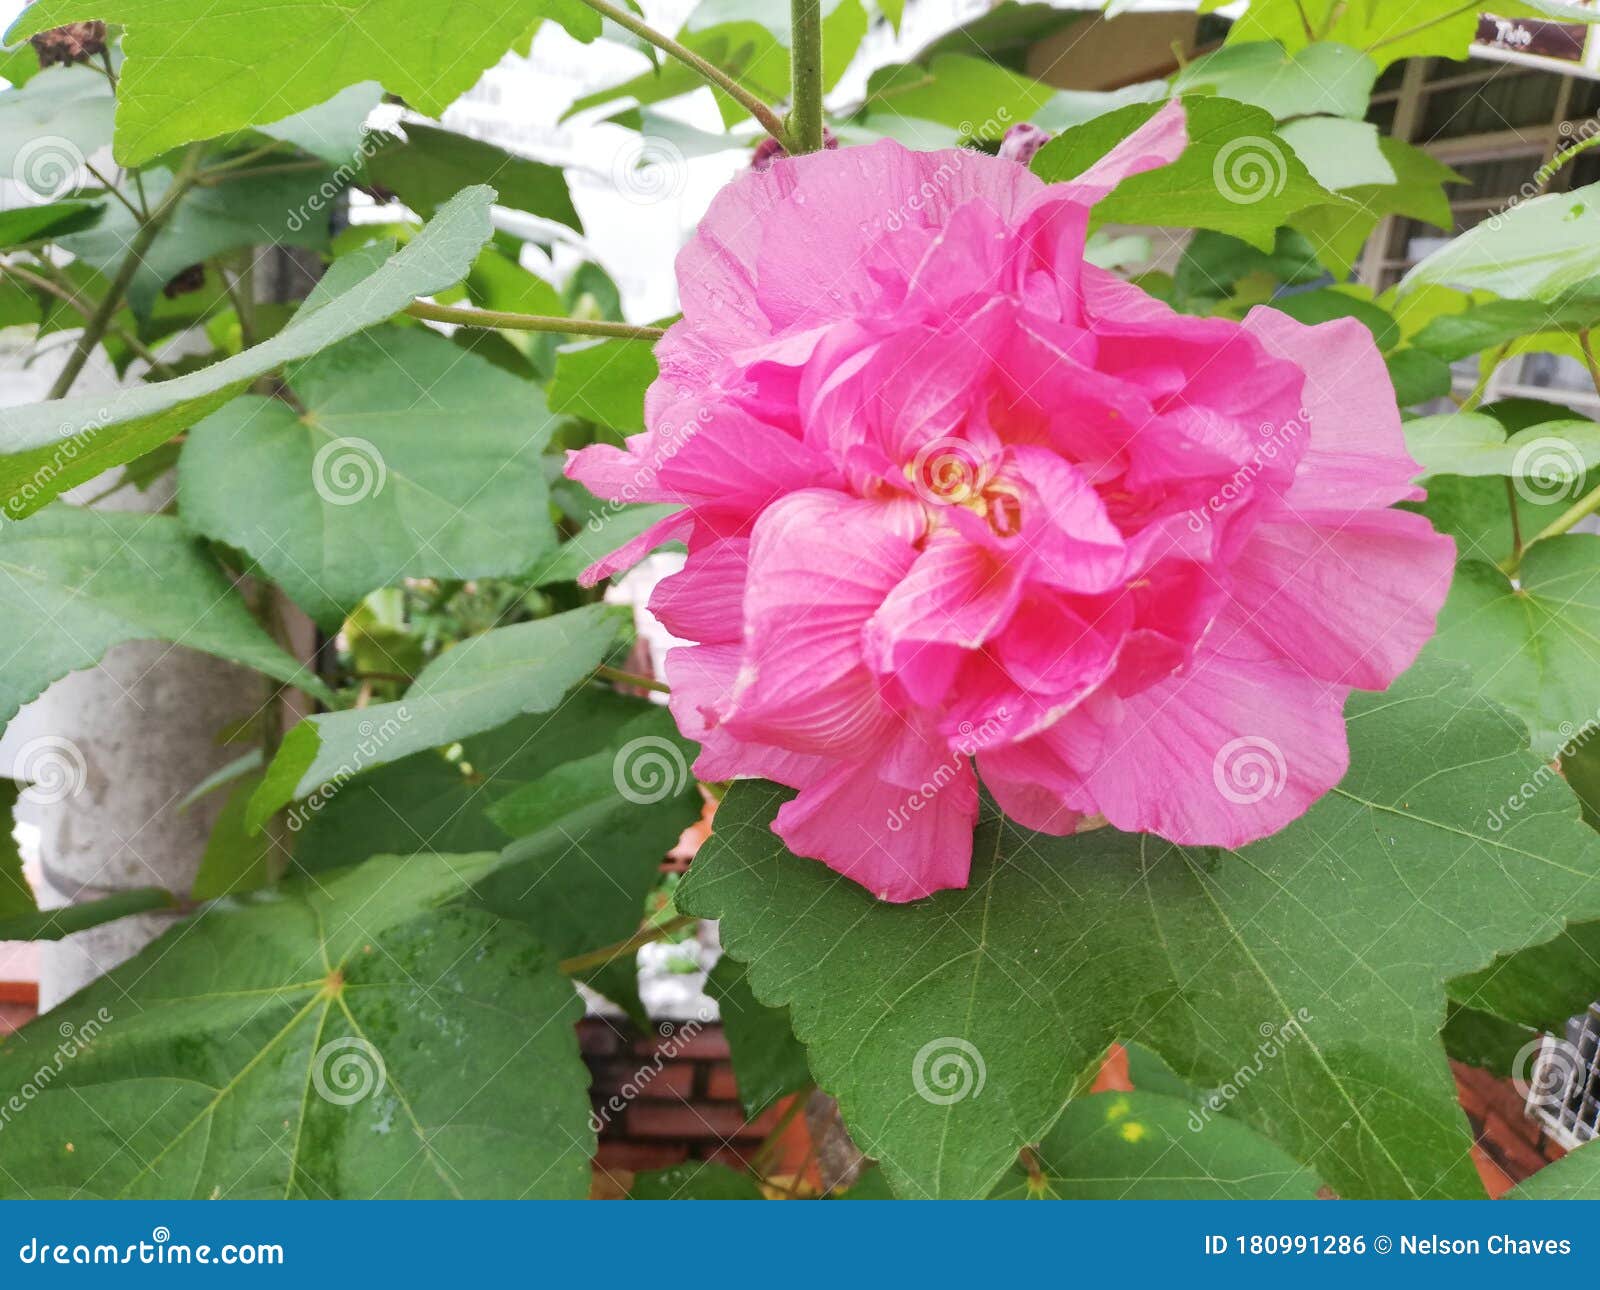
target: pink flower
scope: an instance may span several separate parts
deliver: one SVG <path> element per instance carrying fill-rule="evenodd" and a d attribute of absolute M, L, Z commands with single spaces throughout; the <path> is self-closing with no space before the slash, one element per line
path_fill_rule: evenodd
<path fill-rule="evenodd" d="M 1006 131 L 998 151 L 998 156 L 1026 167 L 1031 165 L 1033 159 L 1044 146 L 1055 137 L 1052 133 L 1030 123 L 1022 122 L 1012 126 Z"/>
<path fill-rule="evenodd" d="M 727 187 L 677 261 L 684 315 L 657 347 L 662 373 L 648 394 L 646 433 L 572 455 L 568 473 L 611 500 L 678 502 L 683 508 L 585 573 L 592 584 L 674 537 L 688 543 L 687 568 L 662 584 L 651 606 L 675 635 L 698 644 L 668 654 L 672 710 L 683 732 L 703 745 L 695 770 L 705 780 L 761 775 L 799 790 L 774 823 L 787 845 L 896 902 L 966 884 L 980 777 L 1007 816 L 1029 828 L 1064 835 L 1097 818 L 1187 844 L 1240 845 L 1284 827 L 1342 778 L 1348 761 L 1341 705 L 1352 687 L 1383 689 L 1429 638 L 1451 574 L 1453 543 L 1392 503 L 1418 497 L 1386 369 L 1363 326 L 1347 319 L 1310 328 L 1266 308 L 1238 323 L 1181 315 L 1081 259 L 1090 206 L 1126 176 L 1172 161 L 1186 144 L 1182 108 L 1172 104 L 1078 180 L 1047 186 L 1018 164 L 962 151 L 914 154 L 892 141 L 780 161 Z"/>

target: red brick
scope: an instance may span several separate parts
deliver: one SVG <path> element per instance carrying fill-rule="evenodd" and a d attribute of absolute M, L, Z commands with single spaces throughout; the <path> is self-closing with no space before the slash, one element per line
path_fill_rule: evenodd
<path fill-rule="evenodd" d="M 668 1064 L 652 1074 L 653 1067 L 642 1071 L 634 1081 L 639 1098 L 680 1102 L 691 1100 L 694 1094 L 695 1069 L 692 1064 Z"/>
<path fill-rule="evenodd" d="M 1485 1122 L 1484 1130 L 1485 1146 L 1502 1164 L 1508 1174 L 1520 1180 L 1537 1171 L 1547 1162 L 1532 1146 L 1516 1133 L 1498 1113 L 1491 1112 Z"/>
<path fill-rule="evenodd" d="M 783 1099 L 770 1107 L 746 1126 L 746 1133 L 754 1136 L 765 1137 L 772 1132 L 785 1113 L 791 1099 Z"/>
<path fill-rule="evenodd" d="M 742 1112 L 736 1105 L 722 1104 L 641 1103 L 636 1102 L 627 1109 L 625 1120 L 626 1136 L 643 1138 L 726 1139 L 739 1135 L 744 1126 Z"/>
<path fill-rule="evenodd" d="M 689 1149 L 685 1144 L 668 1142 L 650 1143 L 607 1141 L 600 1144 L 595 1159 L 597 1165 L 609 1171 L 619 1169 L 633 1171 L 667 1168 L 682 1163 L 689 1158 Z"/>
<path fill-rule="evenodd" d="M 585 1056 L 606 1057 L 626 1052 L 627 1037 L 606 1020 L 599 1018 L 585 1018 L 577 1024 L 580 1050 Z"/>
<path fill-rule="evenodd" d="M 664 1033 L 659 1027 L 635 1040 L 633 1049 L 637 1056 L 651 1058 L 663 1051 L 669 1060 L 728 1060 L 729 1048 L 720 1026 L 706 1026 L 696 1030 L 693 1023 L 678 1024 L 669 1022 L 660 1024 L 672 1028 Z"/>
<path fill-rule="evenodd" d="M 1469 1116 L 1481 1121 L 1488 1111 L 1488 1105 L 1481 1091 L 1476 1086 L 1457 1079 L 1458 1100 Z"/>
<path fill-rule="evenodd" d="M 1475 1144 L 1471 1149 L 1471 1156 L 1489 1196 L 1493 1199 L 1498 1199 L 1515 1185 L 1514 1181 L 1493 1161 L 1483 1149 Z"/>
<path fill-rule="evenodd" d="M 736 1101 L 739 1095 L 732 1067 L 724 1063 L 719 1063 L 707 1068 L 707 1080 L 705 1088 L 705 1095 L 712 1100 L 725 1101 Z"/>

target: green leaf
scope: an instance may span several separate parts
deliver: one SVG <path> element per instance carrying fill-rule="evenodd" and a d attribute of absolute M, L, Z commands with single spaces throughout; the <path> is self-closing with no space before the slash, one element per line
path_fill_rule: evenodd
<path fill-rule="evenodd" d="M 1552 784 L 1503 835 L 1486 829 L 1483 805 L 1512 791 L 1541 765 L 1507 716 L 1474 697 L 1457 669 L 1415 668 L 1385 696 L 1354 695 L 1349 707 L 1352 768 L 1341 786 L 1285 831 L 1238 852 L 1182 848 L 1105 828 L 1064 840 L 1026 834 L 986 811 L 977 833 L 970 887 L 904 906 L 882 904 L 817 863 L 788 855 L 769 827 L 787 792 L 757 783 L 736 783 L 677 898 L 680 909 L 719 919 L 727 952 L 746 962 L 757 999 L 788 1008 L 820 1086 L 835 1095 L 859 1147 L 879 1159 L 901 1195 L 982 1196 L 1005 1175 L 1021 1146 L 1044 1135 L 1109 1041 L 1134 1034 L 1194 1086 L 1238 1089 L 1229 1110 L 1346 1196 L 1482 1194 L 1468 1156 L 1469 1138 L 1437 1033 L 1445 1014 L 1444 982 L 1600 909 L 1600 842 L 1579 820 L 1571 794 Z"/>
<path fill-rule="evenodd" d="M 1425 349 L 1406 347 L 1385 355 L 1385 361 L 1395 390 L 1398 407 L 1407 408 L 1448 396 L 1453 386 L 1453 377 L 1448 363 Z"/>
<path fill-rule="evenodd" d="M 115 102 L 107 79 L 96 69 L 74 66 L 45 69 L 29 80 L 25 86 L 0 92 L 0 172 L 14 179 L 24 191 L 44 200 L 63 195 L 77 184 L 85 160 L 111 142 Z"/>
<path fill-rule="evenodd" d="M 286 654 L 254 620 L 221 571 L 171 517 L 92 511 L 58 504 L 22 524 L 0 525 L 0 615 L 18 626 L 18 645 L 0 667 L 0 725 L 57 679 L 71 671 L 93 666 L 113 645 L 132 640 L 165 640 L 236 662 L 322 697 L 331 697 L 310 671 Z"/>
<path fill-rule="evenodd" d="M 1577 297 L 1593 299 L 1600 289 L 1600 183 L 1573 190 L 1532 198 L 1479 224 L 1426 257 L 1408 272 L 1397 288 L 1401 294 L 1429 284 L 1490 291 L 1509 298 L 1565 305 Z"/>
<path fill-rule="evenodd" d="M 1546 757 L 1554 755 L 1600 713 L 1600 536 L 1567 534 L 1531 545 L 1520 567 L 1518 589 L 1495 567 L 1474 560 L 1462 563 L 1439 619 L 1439 631 L 1427 648 L 1429 656 L 1466 665 L 1481 691 L 1526 722 L 1533 749 Z"/>
<path fill-rule="evenodd" d="M 1488 967 L 1450 982 L 1451 996 L 1457 1003 L 1530 1032 L 1563 1033 L 1568 1019 L 1585 1011 L 1600 995 L 1600 923 L 1591 921 L 1571 923 L 1550 941 L 1501 955 Z M 1517 800 L 1489 803 L 1489 823 L 1497 833 L 1516 823 L 1527 805 L 1520 795 Z M 1530 795 L 1537 792 L 1555 776 L 1549 771 L 1538 783 L 1530 782 Z"/>
<path fill-rule="evenodd" d="M 243 395 L 198 424 L 189 434 L 178 469 L 183 523 L 197 533 L 242 550 L 318 622 L 332 632 L 365 594 L 412 577 L 466 578 L 517 575 L 555 547 L 541 457 L 553 425 L 537 389 L 424 329 L 392 327 L 365 332 L 288 369 L 285 380 L 304 410 L 301 414 L 281 399 Z"/>
<path fill-rule="evenodd" d="M 463 187 L 481 182 L 497 190 L 497 202 L 565 225 L 582 232 L 581 222 L 572 202 L 565 174 L 561 168 L 520 157 L 495 144 L 453 131 L 413 122 L 404 123 L 405 138 L 385 145 L 367 160 L 364 177 L 397 194 L 410 207 L 426 217 Z"/>
<path fill-rule="evenodd" d="M 1094 209 L 1096 222 L 1210 229 L 1238 237 L 1265 252 L 1273 249 L 1277 228 L 1303 207 L 1339 200 L 1316 183 L 1291 146 L 1278 135 L 1269 112 L 1221 98 L 1187 98 L 1189 144 L 1177 162 L 1126 179 Z M 1049 183 L 1070 179 L 1083 171 L 1154 115 L 1159 106 L 1148 103 L 1120 109 L 1064 133 L 1038 153 L 1031 168 Z"/>
<path fill-rule="evenodd" d="M 1330 42 L 1308 45 L 1289 56 L 1277 42 L 1229 43 L 1185 65 L 1172 80 L 1173 94 L 1207 94 L 1250 104 L 1268 112 L 1277 120 L 1325 113 L 1360 120 L 1365 114 L 1378 70 L 1376 64 L 1358 50 Z"/>
<path fill-rule="evenodd" d="M 1299 233 L 1287 227 L 1276 231 L 1274 247 L 1267 253 L 1237 238 L 1202 229 L 1192 237 L 1175 272 L 1175 284 L 1180 294 L 1186 298 L 1221 300 L 1230 295 L 1239 281 L 1251 274 L 1264 273 L 1286 285 L 1302 285 L 1317 281 L 1325 275 L 1317 260 L 1315 248 Z"/>
<path fill-rule="evenodd" d="M 310 356 L 401 311 L 418 296 L 432 294 L 460 281 L 491 234 L 489 217 L 492 189 L 465 189 L 404 249 L 380 265 L 374 256 L 342 258 L 290 324 L 263 344 L 188 376 L 103 394 L 0 411 L 0 515 L 19 519 L 44 505 L 51 497 L 112 467 L 140 456 L 222 406 L 255 379 L 290 361 Z"/>
<path fill-rule="evenodd" d="M 268 898 L 213 906 L 0 1046 L 0 1087 L 22 1088 L 64 1034 L 72 1046 L 47 1085 L 8 1126 L 0 1195 L 177 1198 L 578 1198 L 587 1192 L 593 1143 L 584 1069 L 573 1029 L 582 1005 L 527 929 L 454 906 L 498 861 L 493 855 L 432 860 L 381 858 L 313 884 L 291 884 Z"/>
<path fill-rule="evenodd" d="M 723 1031 L 730 1049 L 740 1101 L 752 1121 L 778 1099 L 806 1087 L 812 1081 L 803 1045 L 794 1037 L 787 1008 L 765 1006 L 752 993 L 744 966 L 726 955 L 716 963 L 706 979 L 706 992 L 718 1002 Z"/>
<path fill-rule="evenodd" d="M 278 874 L 277 854 L 282 844 L 266 831 L 251 834 L 246 825 L 248 801 L 261 780 L 261 774 L 250 774 L 235 783 L 209 835 L 198 872 L 191 888 L 191 897 L 196 900 L 208 900 L 255 891 L 272 884 Z"/>
<path fill-rule="evenodd" d="M 535 571 L 537 584 L 543 586 L 576 579 L 585 569 L 679 508 L 669 504 L 640 504 L 615 509 L 607 507 L 596 511 L 579 531 L 558 547 L 552 557 Z"/>
<path fill-rule="evenodd" d="M 1278 126 L 1279 136 L 1293 148 L 1314 179 L 1329 190 L 1394 184 L 1398 178 L 1383 152 L 1377 128 L 1370 123 L 1334 117 L 1312 117 L 1293 120 Z"/>
<path fill-rule="evenodd" d="M 249 824 L 256 829 L 280 807 L 329 785 L 312 809 L 353 775 L 427 749 L 440 747 L 503 724 L 518 714 L 548 711 L 603 660 L 626 620 L 626 611 L 595 604 L 548 619 L 497 629 L 466 640 L 427 665 L 401 701 L 312 716 L 295 727 L 284 740 L 252 802 Z"/>
<path fill-rule="evenodd" d="M 116 159 L 125 166 L 139 165 L 178 145 L 274 121 L 324 103 L 333 91 L 375 79 L 420 113 L 436 117 L 480 78 L 538 18 L 554 18 L 582 41 L 599 35 L 600 17 L 576 0 L 482 0 L 467 18 L 430 0 L 373 0 L 354 9 L 340 0 L 255 0 L 199 14 L 170 0 L 37 0 L 23 14 L 6 37 L 10 42 L 68 22 L 97 18 L 125 25 L 116 137 Z"/>
<path fill-rule="evenodd" d="M 1506 1194 L 1505 1200 L 1600 1200 L 1600 1145 L 1589 1143 L 1541 1169 Z"/>
<path fill-rule="evenodd" d="M 176 909 L 178 903 L 173 894 L 163 888 L 147 887 L 129 889 L 108 897 L 46 910 L 19 911 L 0 919 L 0 941 L 56 941 L 78 932 L 137 914 Z"/>
<path fill-rule="evenodd" d="M 1319 1184 L 1313 1174 L 1255 1131 L 1223 1115 L 1210 1114 L 1178 1098 L 1143 1091 L 1103 1093 L 1074 1100 L 1033 1153 L 1037 1163 L 1036 1175 L 1019 1163 L 991 1199 L 1081 1199 L 1253 1200 L 1315 1199 Z"/>
<path fill-rule="evenodd" d="M 1400 330 L 1392 316 L 1382 308 L 1352 293 L 1351 289 L 1323 288 L 1314 290 L 1281 294 L 1273 299 L 1271 307 L 1307 325 L 1313 325 L 1340 318 L 1354 318 L 1367 327 L 1380 351 L 1387 352 L 1399 341 Z"/>
<path fill-rule="evenodd" d="M 551 410 L 578 416 L 626 433 L 641 431 L 644 427 L 644 393 L 659 373 L 651 342 L 621 339 L 602 339 L 563 346 L 557 353 L 556 371 L 549 390 Z"/>
<path fill-rule="evenodd" d="M 328 244 L 328 220 L 313 213 L 325 209 L 328 199 L 320 194 L 335 188 L 331 171 L 314 171 L 309 174 L 238 174 L 225 183 L 193 189 L 184 197 L 141 261 L 127 292 L 128 303 L 139 317 L 147 315 L 166 283 L 188 266 L 240 249 L 270 243 L 317 249 Z M 130 210 L 118 203 L 91 230 L 59 238 L 61 247 L 110 277 L 120 267 L 139 226 Z M 143 181 L 149 201 L 158 202 L 172 181 L 170 172 L 147 172 Z"/>
<path fill-rule="evenodd" d="M 932 121 L 956 127 L 967 140 L 998 141 L 1012 123 L 1029 119 L 1052 95 L 1051 87 L 986 60 L 957 53 L 940 53 L 927 64 L 894 64 L 876 69 L 870 77 L 864 107 L 869 119 L 880 114 Z"/>
<path fill-rule="evenodd" d="M 674 1200 L 751 1201 L 763 1200 L 763 1196 L 755 1180 L 750 1174 L 711 1162 L 693 1162 L 658 1170 L 643 1171 L 637 1174 L 628 1199 L 661 1201 Z"/>
<path fill-rule="evenodd" d="M 1550 330 L 1582 330 L 1600 321 L 1600 302 L 1580 302 L 1554 307 L 1533 300 L 1493 300 L 1472 306 L 1461 312 L 1432 318 L 1415 336 L 1415 344 L 1436 354 L 1447 362 L 1454 362 L 1524 337 Z"/>
<path fill-rule="evenodd" d="M 365 81 L 343 89 L 324 102 L 275 122 L 257 127 L 259 133 L 290 144 L 337 167 L 348 165 L 361 153 L 367 140 L 366 119 L 383 100 L 383 87 L 375 81 Z"/>
<path fill-rule="evenodd" d="M 0 921 L 36 913 L 38 907 L 31 888 L 23 874 L 20 850 L 14 834 L 14 811 L 21 792 L 27 786 L 10 779 L 0 778 Z"/>
<path fill-rule="evenodd" d="M 1589 470 L 1600 464 L 1600 425 L 1583 419 L 1539 423 L 1507 436 L 1504 423 L 1482 412 L 1455 412 L 1419 418 L 1404 424 L 1408 450 L 1422 468 L 1419 480 L 1435 475 L 1502 476 L 1528 482 L 1546 495 L 1557 488 L 1570 493 Z"/>
<path fill-rule="evenodd" d="M 80 200 L 69 200 L 38 206 L 27 206 L 0 212 L 0 248 L 11 248 L 38 240 L 47 240 L 91 227 L 99 220 L 105 210 L 105 203 Z"/>
<path fill-rule="evenodd" d="M 1489 1071 L 1499 1077 L 1509 1079 L 1528 1072 L 1526 1060 L 1521 1073 L 1517 1069 L 1518 1056 L 1528 1053 L 1530 1044 L 1538 1039 L 1535 1031 L 1452 1001 L 1441 1035 L 1445 1049 L 1451 1060 Z"/>

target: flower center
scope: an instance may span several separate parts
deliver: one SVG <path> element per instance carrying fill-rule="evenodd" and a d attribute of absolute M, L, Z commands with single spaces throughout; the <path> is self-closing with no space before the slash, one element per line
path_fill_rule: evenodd
<path fill-rule="evenodd" d="M 1022 504 L 1019 489 L 1006 478 L 995 459 L 982 459 L 973 445 L 963 440 L 939 439 L 925 446 L 903 470 L 928 512 L 931 529 L 940 525 L 940 509 L 958 506 L 984 519 L 997 536 L 1004 538 L 1016 537 L 1022 530 Z"/>

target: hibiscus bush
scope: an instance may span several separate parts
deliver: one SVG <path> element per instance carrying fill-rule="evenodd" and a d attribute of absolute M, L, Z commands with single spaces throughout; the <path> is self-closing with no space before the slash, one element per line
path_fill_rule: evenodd
<path fill-rule="evenodd" d="M 715 919 L 727 957 L 711 978 L 747 1095 L 829 1094 L 867 1165 L 846 1194 L 905 1197 L 1469 1197 L 1483 1194 L 1449 1059 L 1487 1066 L 1559 1099 L 1562 1049 L 1539 1041 L 1600 995 L 1599 569 L 1600 430 L 1560 405 L 1484 401 L 1496 368 L 1530 350 L 1581 358 L 1600 384 L 1600 193 L 1568 184 L 1579 138 L 1494 217 L 1451 239 L 1453 170 L 1366 120 L 1375 80 L 1398 59 L 1466 57 L 1477 16 L 1445 0 L 1391 6 L 1253 0 L 1220 42 L 1167 78 L 1108 93 L 1055 90 L 1022 74 L 1015 50 L 1085 15 L 1008 1 L 846 94 L 837 87 L 873 24 L 900 24 L 900 3 L 704 4 L 673 37 L 610 1 L 258 0 L 241 10 L 177 14 L 168 0 L 34 0 L 0 65 L 0 150 L 27 201 L 0 213 L 0 321 L 68 354 L 46 401 L 0 411 L 0 601 L 7 613 L 0 720 L 122 641 L 165 640 L 260 671 L 275 697 L 225 736 L 238 756 L 171 809 L 224 802 L 191 889 L 142 889 L 40 911 L 13 850 L 0 855 L 0 940 L 51 939 L 141 912 L 168 911 L 166 935 L 0 1047 L 0 1196 L 581 1197 L 600 1128 L 573 1026 L 585 1009 L 575 982 L 642 1020 L 634 951 Z M 448 130 L 436 118 L 543 24 L 648 52 L 651 68 L 572 105 L 639 134 L 641 157 L 747 150 L 675 260 L 678 317 L 629 322 L 601 265 L 553 266 L 508 228 L 582 227 L 563 169 Z M 1391 215 L 1435 223 L 1441 245 L 1383 292 L 1352 280 L 1360 249 Z M 605 588 L 657 551 L 684 553 L 648 606 L 675 644 L 651 675 L 634 613 Z M 642 1183 L 639 1195 L 760 1195 L 762 1152 L 748 1176 L 713 1165 Z M 269 298 L 250 267 L 268 244 L 326 269 L 302 301 Z M 660 858 L 713 808 L 712 833 L 679 885 L 660 888 Z M 727 134 L 691 130 L 660 105 L 710 86 Z M 106 490 L 166 487 L 174 500 L 156 515 L 96 509 Z M 1554 0 L 1505 1 L 1508 17 L 1593 20 Z M 112 394 L 73 392 L 91 358 L 123 375 Z M 290 647 L 285 606 L 321 629 L 315 658 Z M 1590 1189 L 1581 1153 L 1536 1187 Z M 79 1036 L 42 1087 L 36 1073 L 55 1036 Z M 1154 269 L 1149 230 L 1173 230 L 1175 251 Z M 59 757 L 0 785 L 23 794 Z"/>

